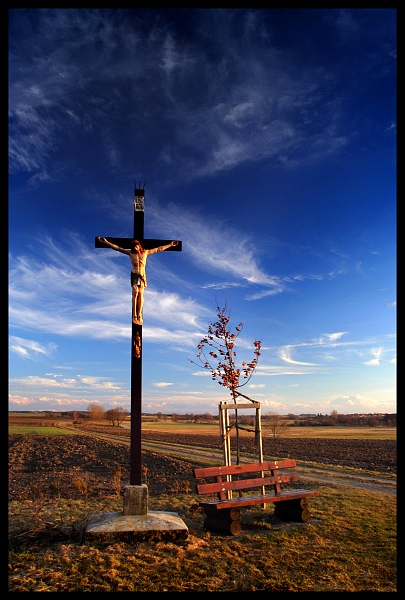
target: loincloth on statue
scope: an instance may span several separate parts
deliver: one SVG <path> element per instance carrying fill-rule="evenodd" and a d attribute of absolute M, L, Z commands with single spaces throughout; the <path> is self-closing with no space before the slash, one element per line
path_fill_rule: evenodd
<path fill-rule="evenodd" d="M 144 288 L 145 287 L 147 286 L 145 279 L 140 275 L 136 273 L 132 272 L 131 273 L 131 287 L 136 286 L 140 287 L 143 283 Z"/>

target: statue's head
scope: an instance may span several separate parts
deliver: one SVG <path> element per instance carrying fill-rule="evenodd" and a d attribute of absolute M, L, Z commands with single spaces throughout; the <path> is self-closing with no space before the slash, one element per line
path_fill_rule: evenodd
<path fill-rule="evenodd" d="M 143 248 L 138 240 L 133 240 L 131 243 L 131 252 L 138 252 Z"/>

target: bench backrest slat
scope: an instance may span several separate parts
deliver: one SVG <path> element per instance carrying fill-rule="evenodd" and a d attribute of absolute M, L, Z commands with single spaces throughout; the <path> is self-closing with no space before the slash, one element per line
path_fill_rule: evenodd
<path fill-rule="evenodd" d="M 276 471 L 279 469 L 296 468 L 296 461 L 292 459 L 284 459 L 286 460 L 274 461 L 268 461 L 260 463 L 231 465 L 227 466 L 206 467 L 193 469 L 193 474 L 194 478 L 202 478 L 223 476 L 230 475 L 235 475 L 247 473 L 271 471 Z"/>
<path fill-rule="evenodd" d="M 268 476 L 249 479 L 244 479 L 229 481 L 224 481 L 212 483 L 204 483 L 196 485 L 196 490 L 198 494 L 209 494 L 218 493 L 230 490 L 239 490 L 262 487 L 264 486 L 275 485 L 279 482 L 283 484 L 298 481 L 299 477 L 297 473 L 290 473 L 288 474 L 277 474 L 277 476 Z"/>
<path fill-rule="evenodd" d="M 278 496 L 281 492 L 281 488 L 282 484 L 298 481 L 299 477 L 297 473 L 293 472 L 285 472 L 285 470 L 296 468 L 296 461 L 292 459 L 286 459 L 278 461 L 270 461 L 247 464 L 227 465 L 212 467 L 195 468 L 193 471 L 194 478 L 199 479 L 205 479 L 205 483 L 197 483 L 196 488 L 197 494 L 216 494 L 218 499 L 223 500 L 231 498 L 232 491 L 237 491 L 246 490 L 254 488 L 261 488 L 263 494 L 266 486 L 273 486 L 274 493 Z M 253 474 L 252 478 L 248 478 L 249 474 Z M 210 479 L 216 480 L 211 482 L 206 481 Z"/>

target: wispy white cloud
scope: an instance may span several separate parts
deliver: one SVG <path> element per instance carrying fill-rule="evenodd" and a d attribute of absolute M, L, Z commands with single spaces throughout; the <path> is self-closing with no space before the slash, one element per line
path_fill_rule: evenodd
<path fill-rule="evenodd" d="M 155 382 L 157 383 L 152 383 L 153 386 L 159 388 L 165 388 L 171 386 L 173 386 L 173 383 L 167 382 Z"/>
<path fill-rule="evenodd" d="M 215 289 L 219 290 L 238 287 L 238 288 L 247 286 L 246 285 L 246 284 L 242 282 L 227 282 L 223 281 L 225 282 L 211 283 L 202 286 L 204 290 L 205 289 Z"/>
<path fill-rule="evenodd" d="M 56 177 L 60 166 L 57 161 L 60 131 L 70 131 L 73 146 L 76 131 L 86 131 L 94 146 L 98 143 L 111 167 L 115 169 L 125 156 L 119 138 L 124 131 L 115 127 L 97 127 L 100 122 L 109 123 L 108 114 L 112 106 L 115 112 L 127 113 L 134 122 L 140 113 L 146 127 L 150 124 L 150 140 L 142 144 L 144 152 L 152 151 L 159 170 L 175 168 L 183 178 L 202 177 L 265 158 L 286 166 L 310 161 L 313 156 L 341 150 L 347 141 L 335 125 L 341 101 L 336 90 L 332 102 L 329 92 L 335 73 L 309 65 L 304 69 L 294 65 L 290 55 L 272 44 L 258 13 L 244 13 L 206 10 L 198 12 L 200 27 L 194 32 L 193 41 L 175 36 L 170 26 L 157 16 L 146 29 L 141 14 L 139 22 L 135 12 L 129 20 L 126 11 L 117 10 L 113 15 L 92 8 L 91 16 L 76 9 L 49 11 L 40 9 L 36 16 L 36 28 L 28 19 L 12 20 L 11 29 L 22 27 L 26 37 L 37 48 L 36 59 L 22 60 L 32 55 L 13 48 L 11 35 L 10 68 L 10 155 L 12 171 L 30 171 L 36 177 Z M 167 115 L 166 127 L 159 130 L 159 147 L 153 135 L 162 115 Z M 185 90 L 199 89 L 198 103 L 185 99 Z M 206 34 L 211 31 L 212 40 L 223 59 L 216 61 Z M 91 57 L 92 70 L 81 60 L 82 56 Z M 50 54 L 47 49 L 55 44 L 58 49 Z M 316 126 L 309 136 L 310 123 Z M 142 85 L 152 79 L 153 86 Z"/>
<path fill-rule="evenodd" d="M 50 388 L 57 387 L 68 388 L 77 387 L 79 383 L 97 390 L 102 389 L 120 389 L 116 385 L 104 378 L 91 376 L 87 377 L 78 375 L 79 376 L 70 378 L 64 377 L 51 377 L 29 376 L 25 378 L 10 380 L 14 383 L 18 382 L 19 384 L 23 384 L 30 387 L 45 388 Z"/>
<path fill-rule="evenodd" d="M 390 401 L 386 401 L 386 397 L 392 395 L 394 390 L 379 390 L 379 397 L 374 397 L 370 394 L 366 396 L 359 393 L 351 395 L 337 394 L 330 399 L 329 404 L 331 410 L 337 410 L 343 414 L 348 412 L 353 413 L 357 413 L 390 412 L 394 412 L 390 407 Z"/>
<path fill-rule="evenodd" d="M 171 217 L 169 227 L 173 226 L 172 233 L 178 239 L 182 238 L 184 250 L 198 268 L 209 273 L 211 277 L 218 273 L 234 276 L 235 282 L 228 281 L 227 285 L 256 284 L 270 288 L 278 293 L 283 291 L 285 286 L 279 278 L 268 274 L 259 266 L 258 261 L 262 252 L 248 236 L 241 236 L 240 231 L 224 223 L 215 223 L 200 216 L 197 211 L 187 210 L 171 202 L 168 211 Z M 157 228 L 168 234 L 168 223 L 164 212 L 157 202 L 152 202 L 149 206 L 149 210 Z M 268 247 L 266 252 L 271 253 Z"/>
<path fill-rule="evenodd" d="M 383 348 L 379 347 L 380 348 L 373 348 L 371 351 L 372 356 L 374 356 L 374 358 L 364 362 L 365 365 L 370 366 L 376 366 L 380 365 L 381 355 L 382 357 L 383 352 Z"/>
<path fill-rule="evenodd" d="M 324 334 L 325 338 L 320 338 L 319 343 L 322 344 L 332 344 L 343 337 L 343 336 L 347 334 L 349 332 L 337 332 L 329 334 Z"/>
<path fill-rule="evenodd" d="M 63 250 L 50 237 L 37 241 L 43 252 L 40 259 L 27 259 L 23 256 L 10 257 L 9 295 L 10 299 L 9 316 L 10 327 L 23 328 L 31 331 L 46 332 L 56 335 L 86 337 L 90 339 L 112 339 L 129 338 L 131 330 L 128 317 L 131 304 L 131 292 L 129 279 L 130 263 L 120 255 L 122 262 L 115 259 L 118 253 L 112 252 L 100 257 L 96 251 L 91 252 L 76 236 L 70 236 Z M 198 331 L 200 318 L 209 314 L 208 310 L 189 298 L 183 298 L 176 293 L 147 289 L 145 293 L 145 314 L 151 326 L 150 332 L 145 325 L 145 336 L 156 341 L 190 339 L 190 331 Z M 28 342 L 22 343 L 22 339 L 14 336 L 12 340 L 12 351 L 27 355 L 29 347 L 37 352 L 45 352 L 45 347 Z M 164 329 L 158 327 L 158 323 L 164 323 L 166 328 L 175 325 L 187 330 L 164 334 Z M 48 354 L 55 346 L 48 344 Z M 159 331 L 164 335 L 158 340 Z"/>
<path fill-rule="evenodd" d="M 322 367 L 313 366 L 303 363 L 302 365 L 298 365 L 294 368 L 295 367 L 288 367 L 277 365 L 264 365 L 262 364 L 258 366 L 255 372 L 255 376 L 273 377 L 274 376 L 292 376 L 311 375 L 316 374 L 318 375 L 323 374 L 327 374 L 327 371 L 323 370 Z"/>
<path fill-rule="evenodd" d="M 30 340 L 15 336 L 10 336 L 9 341 L 9 348 L 11 352 L 15 352 L 17 354 L 21 357 L 33 360 L 40 355 L 48 357 L 52 355 L 57 348 L 56 344 L 50 343 L 44 345 L 37 342 L 33 340 Z"/>
<path fill-rule="evenodd" d="M 96 390 L 102 390 L 106 391 L 117 390 L 121 389 L 121 387 L 108 380 L 104 377 L 86 376 L 78 375 L 78 379 L 80 383 L 90 387 L 91 389 Z"/>
<path fill-rule="evenodd" d="M 280 349 L 279 354 L 280 358 L 285 362 L 296 365 L 305 366 L 317 366 L 313 363 L 310 363 L 297 361 L 292 359 L 291 356 L 291 348 L 288 346 L 285 347 Z"/>

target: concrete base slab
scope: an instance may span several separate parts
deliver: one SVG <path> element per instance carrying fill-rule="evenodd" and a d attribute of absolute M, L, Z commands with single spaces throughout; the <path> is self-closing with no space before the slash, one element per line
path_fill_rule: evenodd
<path fill-rule="evenodd" d="M 154 540 L 158 541 L 163 540 L 185 540 L 188 536 L 188 528 L 176 512 L 156 511 L 151 511 L 144 515 L 126 515 L 121 511 L 114 512 L 91 515 L 87 523 L 85 538 L 85 542 L 96 542 L 106 544 L 114 543 L 122 541 L 127 542 L 134 542 L 150 540 Z"/>

